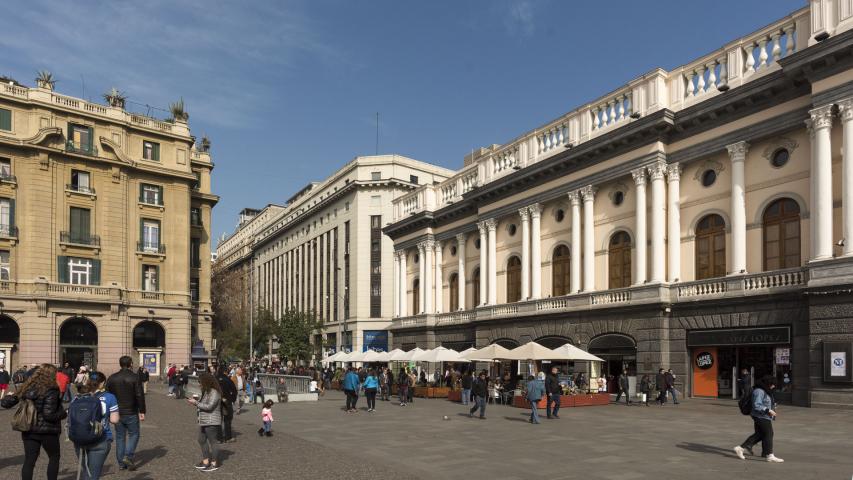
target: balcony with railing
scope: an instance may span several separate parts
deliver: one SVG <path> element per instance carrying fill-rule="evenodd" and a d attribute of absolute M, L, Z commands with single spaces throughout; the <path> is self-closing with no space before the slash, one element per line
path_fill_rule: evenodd
<path fill-rule="evenodd" d="M 71 153 L 84 155 L 96 157 L 98 156 L 98 149 L 93 145 L 80 143 L 69 140 L 66 143 L 66 152 Z"/>
<path fill-rule="evenodd" d="M 18 238 L 18 227 L 14 225 L 4 224 L 0 224 L 0 238 Z"/>
<path fill-rule="evenodd" d="M 60 243 L 62 244 L 91 247 L 100 247 L 100 236 L 86 233 L 64 231 L 60 231 Z"/>
<path fill-rule="evenodd" d="M 80 185 L 78 184 L 69 183 L 65 186 L 66 191 L 76 193 L 93 196 L 96 194 L 94 187 Z"/>
<path fill-rule="evenodd" d="M 17 177 L 9 172 L 0 170 L 0 183 L 6 183 L 17 184 Z"/>
<path fill-rule="evenodd" d="M 137 244 L 137 253 L 141 254 L 154 255 L 166 255 L 166 246 L 161 243 L 138 241 Z"/>

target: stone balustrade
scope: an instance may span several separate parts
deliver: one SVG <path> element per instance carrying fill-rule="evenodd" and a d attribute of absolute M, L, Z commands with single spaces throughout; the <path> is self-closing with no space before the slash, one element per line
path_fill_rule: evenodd
<path fill-rule="evenodd" d="M 190 299 L 189 293 L 133 290 L 124 289 L 118 286 L 100 286 L 52 283 L 40 281 L 29 282 L 0 281 L 0 297 L 7 295 L 26 295 L 35 298 L 52 298 L 103 301 L 111 303 L 135 303 L 173 305 L 189 305 Z"/>

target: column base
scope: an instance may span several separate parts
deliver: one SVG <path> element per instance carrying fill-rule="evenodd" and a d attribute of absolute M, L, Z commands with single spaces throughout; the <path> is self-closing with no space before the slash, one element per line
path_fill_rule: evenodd
<path fill-rule="evenodd" d="M 818 256 L 813 258 L 808 261 L 808 263 L 812 263 L 824 261 L 833 259 L 834 257 L 831 255 L 821 255 L 823 256 Z"/>
<path fill-rule="evenodd" d="M 744 275 L 748 274 L 748 272 L 744 269 L 745 270 L 741 270 L 738 272 L 732 272 L 727 274 L 726 276 L 728 277 Z"/>

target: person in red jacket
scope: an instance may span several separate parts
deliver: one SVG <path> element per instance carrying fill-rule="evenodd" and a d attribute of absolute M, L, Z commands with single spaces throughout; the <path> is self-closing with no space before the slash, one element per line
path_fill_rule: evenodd
<path fill-rule="evenodd" d="M 70 377 L 61 370 L 57 368 L 56 377 L 56 381 L 59 387 L 62 401 L 70 401 L 71 399 L 70 390 L 68 389 L 68 385 L 70 381 Z"/>
<path fill-rule="evenodd" d="M 168 386 L 168 396 L 175 397 L 176 382 L 176 378 L 177 370 L 175 365 L 171 364 L 167 372 Z"/>

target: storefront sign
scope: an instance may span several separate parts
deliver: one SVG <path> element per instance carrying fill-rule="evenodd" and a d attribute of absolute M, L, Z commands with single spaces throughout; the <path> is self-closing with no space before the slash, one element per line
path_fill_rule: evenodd
<path fill-rule="evenodd" d="M 851 357 L 853 357 L 853 343 L 849 342 L 823 342 L 823 366 L 824 368 L 823 381 L 831 383 L 853 383 L 853 371 L 850 366 Z"/>
<path fill-rule="evenodd" d="M 791 344 L 790 326 L 779 326 L 777 327 L 767 327 L 736 329 L 722 329 L 690 331 L 687 336 L 687 346 L 717 346 L 740 345 L 777 344 Z"/>
<path fill-rule="evenodd" d="M 158 370 L 157 367 L 157 353 L 143 353 L 143 367 L 151 374 L 156 375 Z"/>
<path fill-rule="evenodd" d="M 775 350 L 775 361 L 776 365 L 790 365 L 790 348 L 786 347 L 777 347 Z"/>
<path fill-rule="evenodd" d="M 704 351 L 696 354 L 696 366 L 701 369 L 708 369 L 712 367 L 714 360 L 713 355 L 709 352 Z"/>
<path fill-rule="evenodd" d="M 388 350 L 388 332 L 384 330 L 379 330 L 377 331 L 364 331 L 363 338 L 363 347 L 362 351 L 365 352 L 369 350 L 384 352 Z"/>
<path fill-rule="evenodd" d="M 846 352 L 830 352 L 830 377 L 842 377 L 846 375 L 846 367 L 847 361 L 846 356 Z"/>

